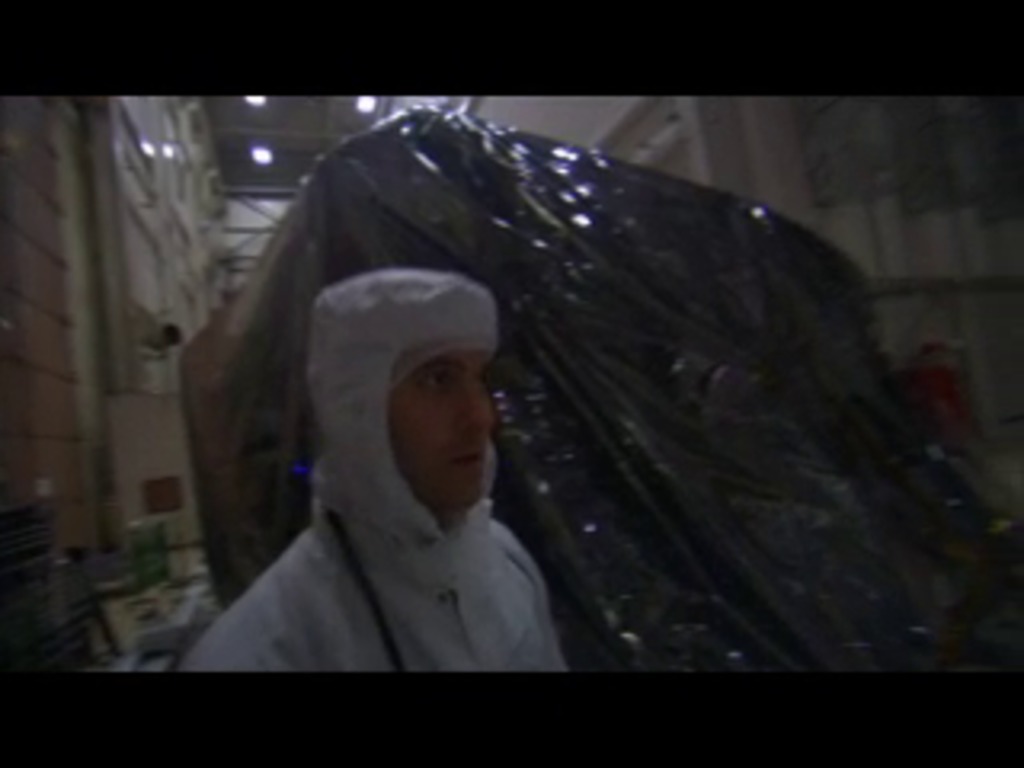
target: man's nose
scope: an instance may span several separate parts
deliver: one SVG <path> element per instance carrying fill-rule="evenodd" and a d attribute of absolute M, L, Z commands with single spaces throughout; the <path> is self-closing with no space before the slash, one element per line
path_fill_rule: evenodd
<path fill-rule="evenodd" d="M 465 397 L 462 410 L 462 421 L 465 429 L 476 434 L 490 434 L 495 424 L 495 412 L 494 405 L 489 392 L 483 388 L 479 391 L 468 392 Z"/>

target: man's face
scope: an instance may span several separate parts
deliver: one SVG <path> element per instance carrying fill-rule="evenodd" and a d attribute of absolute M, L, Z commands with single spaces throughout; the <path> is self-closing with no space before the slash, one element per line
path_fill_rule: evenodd
<path fill-rule="evenodd" d="M 490 358 L 489 353 L 478 351 L 457 351 L 443 353 L 416 368 L 393 387 L 389 404 L 389 422 L 391 443 L 397 465 L 417 499 L 432 511 L 443 528 L 452 527 L 483 495 L 483 487 L 486 449 L 495 423 L 495 412 L 484 378 Z"/>

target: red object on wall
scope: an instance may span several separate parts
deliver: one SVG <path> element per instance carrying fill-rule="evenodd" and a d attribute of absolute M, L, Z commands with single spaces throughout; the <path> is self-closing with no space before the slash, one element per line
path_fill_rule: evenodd
<path fill-rule="evenodd" d="M 183 506 L 183 495 L 181 479 L 177 477 L 167 477 L 143 481 L 143 495 L 147 514 L 160 514 L 174 512 L 181 510 Z"/>
<path fill-rule="evenodd" d="M 974 433 L 974 420 L 954 355 L 947 345 L 941 342 L 927 342 L 921 346 L 918 354 L 905 372 L 905 381 L 910 396 L 931 420 L 944 441 L 956 445 L 962 445 Z"/>

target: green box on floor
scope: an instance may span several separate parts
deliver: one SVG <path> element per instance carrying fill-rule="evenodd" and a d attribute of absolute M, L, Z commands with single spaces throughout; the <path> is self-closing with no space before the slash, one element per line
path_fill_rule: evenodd
<path fill-rule="evenodd" d="M 137 521 L 129 526 L 129 546 L 131 570 L 136 590 L 141 591 L 170 580 L 169 554 L 165 524 L 161 521 Z"/>

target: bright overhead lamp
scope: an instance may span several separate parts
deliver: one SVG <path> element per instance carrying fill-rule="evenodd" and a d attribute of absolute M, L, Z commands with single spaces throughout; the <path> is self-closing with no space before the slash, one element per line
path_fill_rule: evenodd
<path fill-rule="evenodd" d="M 266 147 L 259 146 L 252 149 L 252 158 L 257 164 L 264 165 L 270 165 L 273 161 L 273 154 L 270 149 Z"/>

